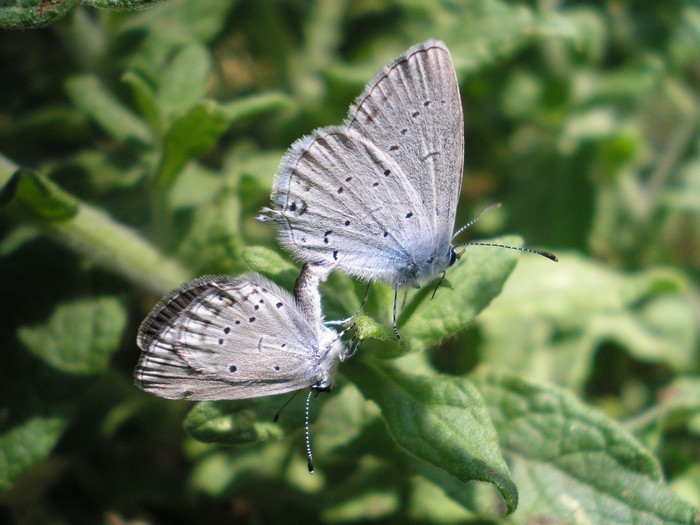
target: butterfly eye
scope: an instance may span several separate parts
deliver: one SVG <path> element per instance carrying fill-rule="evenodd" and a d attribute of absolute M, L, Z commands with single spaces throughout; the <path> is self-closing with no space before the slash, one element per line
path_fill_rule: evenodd
<path fill-rule="evenodd" d="M 454 247 L 450 246 L 450 259 L 448 265 L 448 267 L 454 265 L 460 257 L 460 254 L 457 253 Z"/>

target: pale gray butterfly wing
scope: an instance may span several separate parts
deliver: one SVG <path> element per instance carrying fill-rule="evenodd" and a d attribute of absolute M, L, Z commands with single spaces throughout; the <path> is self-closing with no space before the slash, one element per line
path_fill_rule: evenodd
<path fill-rule="evenodd" d="M 419 195 L 424 209 L 432 223 L 431 234 L 436 237 L 437 244 L 447 248 L 451 239 L 462 181 L 464 157 L 464 126 L 462 105 L 456 75 L 449 51 L 441 41 L 429 41 L 412 47 L 401 57 L 389 65 L 369 83 L 350 109 L 345 125 L 375 144 L 380 144 L 397 163 Z"/>
<path fill-rule="evenodd" d="M 414 283 L 423 278 L 433 276 L 447 267 L 453 254 L 450 242 L 462 176 L 463 150 L 463 120 L 458 88 L 449 53 L 443 43 L 431 41 L 413 47 L 383 70 L 366 88 L 353 107 L 344 126 L 323 128 L 294 143 L 283 160 L 273 186 L 273 209 L 265 211 L 277 224 L 281 244 L 303 261 L 348 273 L 361 278 L 396 284 Z"/>
<path fill-rule="evenodd" d="M 135 371 L 135 382 L 141 389 L 164 398 L 199 400 L 243 399 L 283 393 L 310 387 L 322 390 L 330 389 L 332 371 L 338 361 L 342 346 L 337 337 L 321 341 L 317 332 L 298 307 L 292 295 L 260 275 L 250 274 L 234 279 L 224 276 L 206 276 L 187 283 L 163 298 L 141 325 L 136 342 L 143 352 Z M 335 332 L 325 328 L 324 334 Z"/>
<path fill-rule="evenodd" d="M 375 145 L 352 132 L 338 127 L 321 128 L 293 145 L 290 151 L 290 169 L 283 169 L 276 182 L 273 198 L 285 219 L 279 233 L 281 243 L 300 259 L 314 263 L 324 263 L 329 267 L 339 267 L 357 277 L 394 282 L 396 276 L 407 264 L 420 238 L 406 235 L 409 230 L 431 227 L 424 214 L 419 212 L 420 198 L 396 162 L 382 153 Z M 387 213 L 400 208 L 401 214 Z"/>

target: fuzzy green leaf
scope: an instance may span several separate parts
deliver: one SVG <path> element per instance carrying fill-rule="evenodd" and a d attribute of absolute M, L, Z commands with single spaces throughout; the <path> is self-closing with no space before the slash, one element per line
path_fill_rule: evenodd
<path fill-rule="evenodd" d="M 34 416 L 9 429 L 5 429 L 0 435 L 0 491 L 9 490 L 18 476 L 31 466 L 48 455 L 55 445 L 68 423 L 68 418 L 58 415 L 53 416 Z"/>
<path fill-rule="evenodd" d="M 81 4 L 98 8 L 106 9 L 129 10 L 139 10 L 147 8 L 153 4 L 162 2 L 165 0 L 80 0 Z"/>
<path fill-rule="evenodd" d="M 196 404 L 189 413 L 184 423 L 186 431 L 200 442 L 236 444 L 268 440 L 281 437 L 283 433 L 281 427 L 273 422 L 271 417 L 260 416 L 256 408 L 262 403 L 257 400 L 246 400 L 242 401 L 234 401 L 204 402 Z M 261 402 L 266 405 L 271 404 L 266 401 Z"/>
<path fill-rule="evenodd" d="M 624 274 L 573 254 L 560 254 L 560 262 L 553 264 L 531 257 L 522 260 L 502 294 L 478 320 L 484 339 L 483 359 L 495 367 L 504 367 L 530 377 L 566 385 L 578 390 L 587 376 L 592 365 L 592 355 L 603 342 L 614 341 L 638 359 L 654 363 L 663 363 L 680 370 L 688 367 L 695 360 L 696 333 L 695 322 L 687 300 L 683 295 L 684 281 L 680 274 L 669 270 L 653 269 L 633 275 Z"/>
<path fill-rule="evenodd" d="M 196 273 L 216 273 L 237 274 L 246 269 L 245 264 L 241 257 L 241 252 L 243 245 L 240 239 L 240 206 L 238 193 L 226 187 L 219 189 L 210 201 L 196 208 L 193 212 L 191 228 L 183 240 L 178 256 L 183 260 L 190 260 Z M 195 196 L 197 191 L 206 191 L 207 187 L 205 182 L 190 194 Z"/>
<path fill-rule="evenodd" d="M 587 407 L 569 392 L 554 387 L 535 384 L 511 374 L 489 374 L 477 378 L 475 382 L 488 406 L 515 481 L 520 491 L 520 506 L 515 516 L 521 524 L 545 518 L 556 522 L 633 524 L 644 523 L 695 524 L 695 510 L 676 496 L 664 483 L 660 467 L 653 455 L 614 422 L 597 410 Z"/>
<path fill-rule="evenodd" d="M 57 306 L 49 320 L 45 324 L 31 327 L 19 327 L 18 338 L 32 353 L 57 370 L 72 374 L 85 375 L 100 373 L 107 369 L 111 355 L 119 347 L 126 324 L 126 311 L 122 303 L 114 297 L 103 297 L 92 299 L 83 299 Z"/>
<path fill-rule="evenodd" d="M 299 273 L 299 269 L 290 263 L 276 252 L 260 246 L 247 247 L 243 251 L 243 259 L 251 270 L 258 272 L 272 279 L 291 292 L 297 277 Z"/>
<path fill-rule="evenodd" d="M 264 92 L 264 93 L 253 95 L 220 105 L 221 110 L 225 113 L 230 122 L 236 122 L 266 112 L 287 109 L 292 106 L 292 102 L 289 97 L 282 93 L 272 92 Z"/>
<path fill-rule="evenodd" d="M 70 78 L 66 83 L 66 90 L 75 105 L 81 109 L 96 122 L 100 125 L 102 129 L 115 139 L 124 142 L 131 140 L 136 140 L 146 144 L 152 142 L 151 133 L 143 120 L 120 102 L 102 83 L 97 77 L 89 75 L 80 75 Z"/>
<path fill-rule="evenodd" d="M 518 492 L 499 449 L 497 436 L 481 396 L 471 382 L 462 378 L 442 376 L 419 376 L 406 373 L 385 365 L 353 362 L 344 367 L 343 373 L 352 379 L 365 396 L 379 405 L 392 436 L 400 446 L 412 455 L 443 469 L 464 482 L 474 480 L 485 481 L 495 485 L 505 501 L 508 513 L 513 512 L 518 505 Z"/>
<path fill-rule="evenodd" d="M 149 123 L 156 133 L 160 134 L 163 126 L 156 90 L 147 77 L 136 69 L 129 69 L 122 77 L 122 81 L 126 83 L 129 87 L 140 112 Z"/>
<path fill-rule="evenodd" d="M 78 203 L 76 199 L 64 191 L 49 179 L 40 175 L 33 170 L 20 167 L 0 190 L 0 204 L 8 204 L 14 201 L 26 211 L 30 210 L 32 214 L 46 220 L 64 220 L 72 217 L 78 212 Z"/>
<path fill-rule="evenodd" d="M 193 40 L 207 42 L 213 40 L 219 33 L 227 20 L 227 14 L 238 0 L 222 0 L 174 1 L 170 0 L 130 16 L 126 24 L 129 29 L 147 33 L 152 40 L 151 45 L 160 51 L 176 42 L 189 42 Z"/>
<path fill-rule="evenodd" d="M 26 0 L 18 2 L 19 6 L 7 6 L 5 1 L 0 8 L 0 27 L 12 29 L 21 29 L 38 28 L 46 26 L 62 18 L 78 4 L 78 0 L 63 0 L 59 2 L 48 2 L 45 0 Z"/>
<path fill-rule="evenodd" d="M 207 81 L 211 65 L 211 60 L 209 52 L 204 46 L 196 43 L 188 44 L 176 54 L 162 75 L 157 99 L 160 107 L 162 115 L 177 114 L 185 112 L 195 105 L 205 94 Z"/>
<path fill-rule="evenodd" d="M 229 122 L 221 108 L 214 101 L 202 101 L 185 114 L 176 119 L 166 134 L 162 158 L 156 177 L 156 185 L 162 188 L 169 187 L 186 162 L 206 152 L 212 148 L 228 126 Z"/>
<path fill-rule="evenodd" d="M 211 100 L 203 100 L 182 116 L 175 120 L 166 134 L 163 154 L 156 178 L 156 184 L 161 187 L 168 187 L 180 171 L 186 162 L 210 150 L 229 126 L 238 120 L 258 113 L 273 110 L 286 105 L 286 99 L 277 94 L 264 94 L 223 105 Z"/>

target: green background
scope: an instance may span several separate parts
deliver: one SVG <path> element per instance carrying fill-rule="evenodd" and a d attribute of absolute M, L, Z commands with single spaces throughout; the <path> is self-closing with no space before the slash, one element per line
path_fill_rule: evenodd
<path fill-rule="evenodd" d="M 700 502 L 700 389 L 698 344 L 700 244 L 700 8 L 695 1 L 601 1 L 237 0 L 44 2 L 0 1 L 0 353 L 0 520 L 18 523 L 352 523 L 694 523 Z M 467 238 L 552 250 L 560 262 L 504 249 L 470 246 L 432 301 L 433 284 L 409 291 L 399 319 L 401 344 L 390 333 L 393 290 L 373 285 L 356 333 L 362 344 L 354 359 L 340 364 L 336 391 L 313 400 L 311 429 L 317 473 L 307 474 L 303 440 L 303 395 L 293 400 L 275 424 L 272 417 L 289 397 L 197 404 L 164 400 L 142 393 L 132 383 L 138 325 L 162 294 L 201 274 L 259 271 L 290 290 L 300 267 L 277 246 L 272 227 L 253 218 L 268 201 L 273 176 L 287 146 L 316 127 L 341 123 L 352 101 L 383 66 L 414 44 L 430 38 L 444 40 L 451 52 L 461 87 L 466 127 L 466 166 L 457 226 L 467 223 L 491 202 L 502 202 L 469 230 Z M 335 273 L 322 288 L 327 319 L 340 319 L 357 312 L 366 286 Z"/>

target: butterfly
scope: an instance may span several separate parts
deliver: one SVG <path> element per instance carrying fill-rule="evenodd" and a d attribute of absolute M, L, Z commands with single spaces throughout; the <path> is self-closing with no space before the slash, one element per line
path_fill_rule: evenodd
<path fill-rule="evenodd" d="M 169 399 L 210 400 L 233 400 L 280 394 L 308 387 L 319 392 L 329 391 L 333 385 L 333 373 L 337 363 L 345 358 L 346 350 L 338 334 L 330 328 L 318 325 L 307 317 L 291 294 L 259 274 L 252 273 L 235 278 L 224 276 L 205 276 L 184 284 L 164 297 L 142 323 L 137 336 L 137 344 L 143 350 L 134 373 L 136 385 L 144 391 Z"/>

